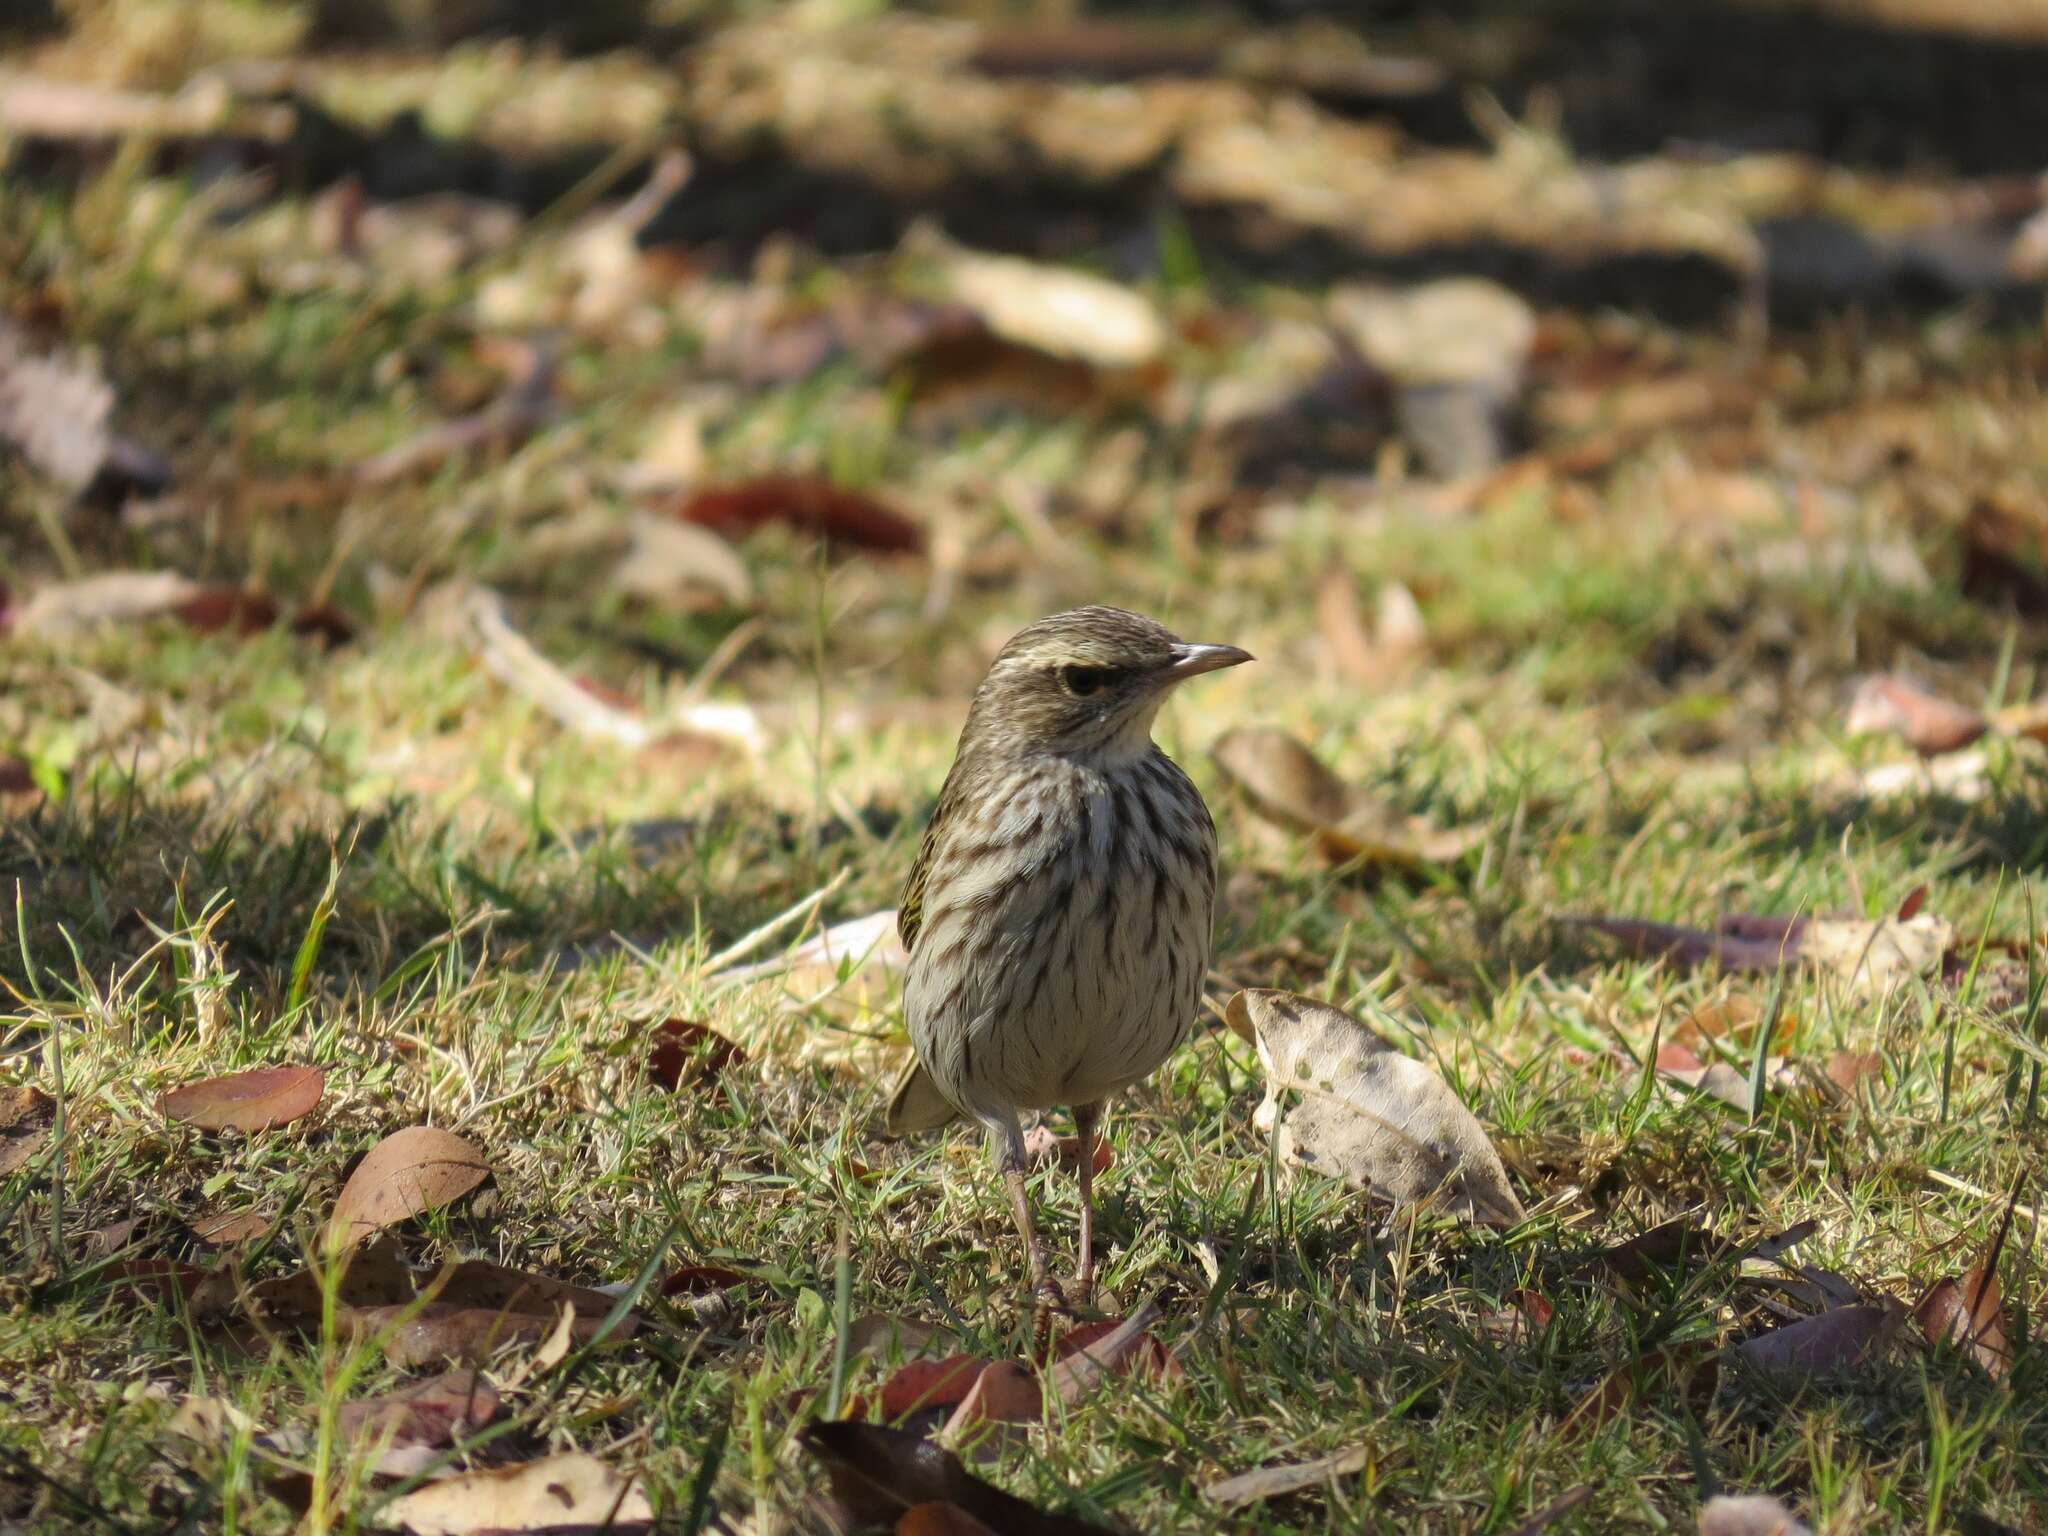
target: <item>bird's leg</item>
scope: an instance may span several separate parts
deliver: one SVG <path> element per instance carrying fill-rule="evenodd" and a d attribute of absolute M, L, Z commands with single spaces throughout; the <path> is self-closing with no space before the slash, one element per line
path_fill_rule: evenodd
<path fill-rule="evenodd" d="M 1049 1293 L 1054 1302 L 1064 1304 L 1056 1284 L 1049 1276 L 1045 1248 L 1032 1219 L 1026 1187 L 1026 1157 L 1022 1127 L 1013 1113 L 1007 1119 L 988 1122 L 991 1140 L 995 1143 L 997 1167 L 1005 1182 L 1015 1223 L 1026 1250 L 1030 1288 L 1035 1295 Z"/>
<path fill-rule="evenodd" d="M 1078 1270 L 1076 1280 L 1078 1299 L 1084 1302 L 1092 1295 L 1094 1279 L 1092 1183 L 1093 1185 L 1095 1140 L 1102 1117 L 1103 1103 L 1098 1101 L 1072 1106 L 1080 1150 L 1078 1173 L 1080 1201 Z"/>

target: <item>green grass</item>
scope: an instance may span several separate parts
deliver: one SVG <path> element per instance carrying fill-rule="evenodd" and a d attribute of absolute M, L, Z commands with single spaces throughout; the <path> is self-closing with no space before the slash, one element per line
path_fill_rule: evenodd
<path fill-rule="evenodd" d="M 1150 1533 L 1220 1528 L 1198 1488 L 1221 1475 L 1365 1444 L 1364 1472 L 1227 1518 L 1228 1528 L 1506 1532 L 1565 1492 L 1592 1491 L 1554 1530 L 1687 1530 L 1712 1491 L 1775 1491 L 1819 1530 L 2045 1527 L 2048 1438 L 2037 1221 L 2017 1220 L 2002 1268 L 2017 1364 L 2002 1384 L 1908 1328 L 1866 1367 L 1788 1387 L 1728 1366 L 1704 1402 L 1656 1385 L 1590 1434 L 1562 1428 L 1598 1381 L 1668 1343 L 1732 1341 L 1764 1326 L 1758 1291 L 1724 1262 L 1617 1285 L 1583 1254 L 1689 1210 L 1736 1237 L 1818 1223 L 1795 1257 L 1905 1302 L 1974 1261 L 2015 1182 L 2038 1211 L 2048 1115 L 2014 1031 L 2041 1040 L 2040 1021 L 1918 984 L 1877 1002 L 1801 973 L 1786 983 L 1795 1061 L 1877 1049 L 1887 1065 L 1861 1104 L 1772 1092 L 1754 1117 L 1645 1082 L 1650 1044 L 1702 1001 L 1769 987 L 1625 959 L 1555 919 L 1595 911 L 1706 925 L 1720 910 L 1888 912 L 1922 883 L 1963 946 L 2036 937 L 2048 783 L 2035 747 L 1996 748 L 1988 797 L 1866 802 L 1828 776 L 1897 751 L 1839 738 L 1845 684 L 1863 669 L 1917 663 L 1965 702 L 2035 695 L 2041 630 L 1959 592 L 1937 527 L 1905 524 L 1936 570 L 1930 591 L 1751 568 L 1752 529 L 1699 537 L 1654 495 L 1659 476 L 1695 473 L 1682 431 L 1647 442 L 1573 504 L 1539 485 L 1446 517 L 1418 487 L 1271 494 L 1203 533 L 1186 433 L 1149 427 L 1135 476 L 1119 421 L 911 430 L 885 385 L 848 366 L 801 385 L 745 389 L 701 374 L 696 328 L 672 305 L 647 329 L 575 339 L 563 367 L 564 420 L 529 443 L 372 491 L 333 475 L 436 418 L 466 359 L 474 281 L 348 297 L 265 290 L 210 309 L 184 286 L 193 252 L 251 271 L 276 255 L 125 162 L 84 195 L 0 188 L 0 297 L 53 296 L 123 384 L 123 426 L 179 453 L 181 505 L 146 527 L 88 508 L 66 524 L 85 569 L 155 564 L 299 595 L 328 585 L 366 629 L 332 654 L 278 631 L 241 640 L 155 623 L 0 650 L 0 742 L 62 793 L 8 799 L 0 826 L 0 1074 L 61 1100 L 62 1145 L 0 1184 L 0 1521 L 22 1530 L 292 1529 L 258 1457 L 202 1451 L 166 1430 L 184 1394 L 229 1397 L 267 1427 L 311 1428 L 341 1393 L 390 1385 L 382 1363 L 313 1340 L 255 1352 L 95 1270 L 89 1235 L 131 1217 L 144 1251 L 217 1264 L 188 1231 L 201 1212 L 267 1207 L 291 1213 L 248 1278 L 296 1267 L 355 1155 L 405 1124 L 457 1127 L 493 1165 L 490 1193 L 407 1230 L 417 1265 L 479 1255 L 582 1283 L 631 1282 L 649 1262 L 731 1264 L 753 1278 L 710 1332 L 682 1327 L 508 1392 L 506 1452 L 582 1447 L 641 1473 L 675 1520 L 702 1484 L 732 1530 L 795 1516 L 822 1479 L 792 1440 L 833 1374 L 837 1235 L 850 1236 L 850 1309 L 936 1324 L 970 1353 L 1026 1352 L 1013 1233 L 981 1146 L 965 1133 L 889 1145 L 873 1129 L 902 1038 L 893 981 L 731 986 L 705 959 L 833 881 L 827 920 L 892 905 L 979 667 L 1011 627 L 1071 602 L 1111 598 L 1261 658 L 1182 697 L 1160 725 L 1217 810 L 1225 867 L 1212 992 L 1274 984 L 1338 1001 L 1441 1070 L 1504 1149 L 1531 1220 L 1504 1235 L 1398 1213 L 1315 1178 L 1271 1178 L 1252 1049 L 1208 1028 L 1114 1113 L 1101 1216 L 1108 1288 L 1125 1307 L 1157 1297 L 1185 1382 L 1118 1381 L 983 1469 L 1030 1500 Z M 760 595 L 750 610 L 628 601 L 605 584 L 633 500 L 611 476 L 662 414 L 701 406 L 713 474 L 820 467 L 894 497 L 986 559 L 934 603 L 928 562 L 817 555 L 775 530 L 744 547 Z M 657 702 L 678 696 L 643 646 L 698 667 L 742 621 L 759 627 L 712 695 L 759 705 L 771 745 L 705 762 L 575 737 L 508 692 L 402 592 L 459 576 L 490 581 L 555 660 Z M 1415 880 L 1364 881 L 1261 829 L 1205 757 L 1224 730 L 1277 724 L 1404 809 L 1488 833 L 1466 860 Z M 1311 594 L 1331 564 L 1418 593 L 1431 638 L 1416 668 L 1370 690 L 1329 672 Z M 211 1074 L 282 1060 L 325 1066 L 328 1097 L 312 1119 L 251 1138 L 195 1134 L 156 1112 L 160 1091 Z M 703 1020 L 750 1052 L 719 1091 L 662 1092 L 644 1080 L 645 1030 L 669 1015 Z M 25 509 L 46 489 L 0 465 L 0 560 L 17 590 L 51 578 L 60 560 Z M 1936 378 L 1935 420 L 2001 412 L 2022 457 L 2038 452 L 2030 392 Z M 1504 1342 L 1479 1322 L 1523 1286 L 1555 1304 L 1549 1328 Z M 1061 1255 L 1074 1241 L 1071 1184 L 1042 1175 L 1034 1189 Z M 1860 513 L 1897 510 L 1883 473 L 1850 488 Z M 1987 371 L 2022 381 L 2027 353 L 1992 336 Z M 375 1500 L 337 1467 L 344 1526 Z M 631 829 L 672 817 L 687 833 L 644 845 Z M 292 475 L 330 482 L 319 494 L 261 495 Z M 846 1387 L 871 1394 L 883 1367 L 855 1358 Z M 116 216 L 146 186 L 158 222 Z"/>

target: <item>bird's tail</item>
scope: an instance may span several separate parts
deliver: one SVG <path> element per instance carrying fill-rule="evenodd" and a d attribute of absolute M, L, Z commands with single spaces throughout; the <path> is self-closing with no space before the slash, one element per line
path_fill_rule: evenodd
<path fill-rule="evenodd" d="M 899 1072 L 893 1084 L 884 1124 L 885 1133 L 892 1137 L 902 1137 L 942 1128 L 959 1117 L 959 1111 L 943 1094 L 919 1058 L 913 1054 Z"/>

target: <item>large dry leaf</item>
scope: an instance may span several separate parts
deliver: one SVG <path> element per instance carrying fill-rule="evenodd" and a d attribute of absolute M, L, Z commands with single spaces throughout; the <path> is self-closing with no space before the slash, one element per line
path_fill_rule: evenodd
<path fill-rule="evenodd" d="M 2002 1292 L 1995 1274 L 1978 1265 L 1959 1280 L 1947 1276 L 1933 1285 L 1915 1309 L 1915 1320 L 1930 1340 L 1953 1343 L 1995 1379 L 2003 1379 L 2012 1369 L 2015 1356 L 2002 1319 Z"/>
<path fill-rule="evenodd" d="M 709 488 L 692 494 L 678 510 L 682 523 L 713 529 L 737 541 L 767 524 L 782 524 L 825 540 L 830 545 L 876 551 L 914 553 L 923 549 L 924 535 L 919 526 L 866 493 L 843 488 L 819 477 L 772 475 L 733 485 Z"/>
<path fill-rule="evenodd" d="M 746 1053 L 735 1043 L 702 1023 L 671 1017 L 654 1029 L 655 1042 L 648 1056 L 648 1076 L 661 1087 L 673 1092 L 683 1087 L 699 1087 L 715 1082 L 728 1066 L 746 1063 Z"/>
<path fill-rule="evenodd" d="M 1267 1077 L 1267 1093 L 1254 1118 L 1258 1129 L 1277 1136 L 1280 1157 L 1385 1196 L 1400 1204 L 1439 1201 L 1455 1215 L 1494 1225 L 1510 1225 L 1524 1215 L 1487 1133 L 1435 1071 L 1394 1050 L 1355 1018 L 1325 1003 L 1278 990 L 1254 989 L 1236 993 L 1225 1012 L 1234 1029 L 1253 1036 Z"/>
<path fill-rule="evenodd" d="M 1774 1496 L 1760 1495 L 1718 1495 L 1705 1501 L 1700 1509 L 1698 1521 L 1700 1536 L 1812 1536 L 1811 1530 L 1794 1516 Z"/>
<path fill-rule="evenodd" d="M 178 573 L 117 570 L 42 586 L 17 606 L 0 609 L 0 632 L 16 637 L 62 638 L 102 623 L 152 617 L 172 613 L 204 591 L 199 584 Z"/>
<path fill-rule="evenodd" d="M 583 1316 L 601 1320 L 617 1299 L 604 1291 L 527 1272 L 482 1260 L 469 1260 L 456 1265 L 431 1291 L 434 1299 L 444 1303 L 552 1317 L 564 1303 L 573 1304 Z M 621 1325 L 638 1326 L 637 1314 L 627 1313 Z"/>
<path fill-rule="evenodd" d="M 1366 791 L 1341 780 L 1297 740 L 1282 731 L 1248 727 L 1226 733 L 1212 748 L 1213 760 L 1259 814 L 1283 826 L 1309 834 L 1324 857 L 1334 863 L 1356 862 L 1410 869 L 1455 861 L 1485 838 L 1483 827 L 1440 829 L 1422 817 L 1399 815 Z"/>
<path fill-rule="evenodd" d="M 798 1440 L 825 1465 L 847 1527 L 893 1524 L 915 1506 L 936 1502 L 952 1504 L 1002 1536 L 1110 1536 L 1104 1528 L 1076 1518 L 1047 1513 L 973 1476 L 953 1453 L 912 1431 L 890 1429 L 849 1420 L 813 1422 L 798 1431 Z"/>
<path fill-rule="evenodd" d="M 283 1126 L 313 1111 L 324 1092 L 325 1075 L 321 1069 L 303 1066 L 259 1068 L 193 1083 L 166 1092 L 157 1101 L 161 1114 L 209 1130 L 232 1129 L 252 1133 Z"/>
<path fill-rule="evenodd" d="M 509 1467 L 472 1472 L 426 1485 L 385 1505 L 379 1517 L 380 1524 L 419 1536 L 475 1536 L 487 1532 L 536 1532 L 568 1528 L 623 1533 L 651 1528 L 655 1510 L 637 1478 L 621 1474 L 588 1453 L 569 1452 Z"/>
<path fill-rule="evenodd" d="M 0 1094 L 0 1178 L 16 1172 L 34 1157 L 55 1122 L 56 1104 L 52 1098 L 33 1085 L 23 1085 Z"/>
<path fill-rule="evenodd" d="M 1884 1305 L 1843 1306 L 1784 1326 L 1738 1343 L 1734 1353 L 1750 1367 L 1771 1375 L 1794 1379 L 1831 1374 L 1860 1365 L 1889 1338 L 1898 1318 L 1897 1309 Z"/>
<path fill-rule="evenodd" d="M 414 1126 L 390 1135 L 370 1150 L 343 1187 L 332 1213 L 330 1230 L 342 1244 L 352 1244 L 403 1220 L 442 1207 L 470 1192 L 491 1175 L 481 1153 L 457 1135 L 434 1127 Z"/>

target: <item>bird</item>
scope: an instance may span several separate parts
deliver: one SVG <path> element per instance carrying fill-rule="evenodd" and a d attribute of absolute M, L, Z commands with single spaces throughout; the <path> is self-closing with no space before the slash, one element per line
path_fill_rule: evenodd
<path fill-rule="evenodd" d="M 1099 604 L 1057 613 L 1024 626 L 998 652 L 978 688 L 898 908 L 898 929 L 907 954 L 902 1007 L 914 1051 L 895 1081 L 883 1128 L 898 1138 L 967 1118 L 983 1127 L 1026 1252 L 1030 1289 L 1045 1304 L 1066 1305 L 1033 1221 L 1026 1187 L 1023 1113 L 1070 1106 L 1081 1142 L 1077 1290 L 1085 1299 L 1094 1285 L 1092 1150 L 1106 1100 L 1153 1073 L 1187 1037 L 1197 1017 L 1210 953 L 1216 879 L 1216 829 L 1202 796 L 1184 771 L 1151 740 L 1152 723 L 1168 695 L 1185 680 L 1254 659 L 1238 646 L 1185 642 L 1152 618 Z"/>

